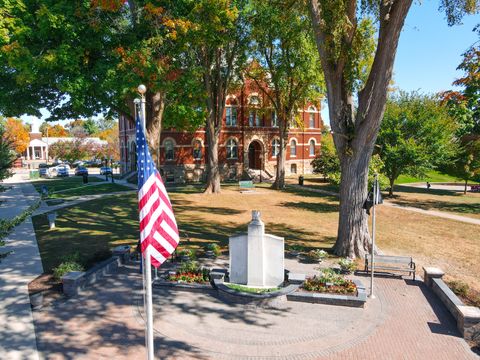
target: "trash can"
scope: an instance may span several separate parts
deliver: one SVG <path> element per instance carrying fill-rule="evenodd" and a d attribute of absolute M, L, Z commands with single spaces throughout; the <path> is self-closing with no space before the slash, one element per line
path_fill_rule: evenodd
<path fill-rule="evenodd" d="M 304 184 L 304 178 L 303 176 L 299 176 L 299 177 L 298 181 L 299 185 L 303 186 Z"/>
<path fill-rule="evenodd" d="M 88 183 L 88 174 L 83 174 L 83 182 L 84 184 Z"/>

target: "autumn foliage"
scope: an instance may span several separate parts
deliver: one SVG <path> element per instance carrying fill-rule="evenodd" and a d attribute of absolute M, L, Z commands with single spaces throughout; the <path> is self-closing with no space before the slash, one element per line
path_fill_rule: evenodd
<path fill-rule="evenodd" d="M 4 137 L 12 142 L 14 151 L 18 154 L 22 154 L 27 148 L 29 144 L 30 139 L 29 134 L 29 130 L 25 124 L 21 120 L 13 118 L 7 118 L 5 125 L 5 130 Z"/>

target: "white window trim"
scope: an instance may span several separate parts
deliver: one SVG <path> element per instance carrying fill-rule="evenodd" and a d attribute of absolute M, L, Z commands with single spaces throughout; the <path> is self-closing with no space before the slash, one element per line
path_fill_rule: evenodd
<path fill-rule="evenodd" d="M 278 137 L 274 137 L 276 138 L 273 138 L 271 143 L 272 149 L 272 158 L 277 158 L 278 155 L 280 151 L 280 139 Z M 273 145 L 275 141 L 278 141 L 278 152 L 276 155 L 274 151 L 275 147 L 274 145 Z"/>
<path fill-rule="evenodd" d="M 226 152 L 226 159 L 229 160 L 238 159 L 239 149 L 239 142 L 237 138 L 233 137 L 229 137 L 225 142 Z M 237 151 L 236 152 L 236 156 L 234 157 L 228 157 L 228 143 L 231 141 L 229 140 L 233 140 L 235 142 Z"/>
<path fill-rule="evenodd" d="M 299 146 L 298 140 L 295 138 L 291 138 L 290 141 L 289 145 L 290 151 L 289 150 L 290 154 L 290 158 L 296 158 L 297 156 L 298 144 Z M 291 152 L 291 146 L 292 142 L 295 142 L 295 155 L 292 155 Z"/>
<path fill-rule="evenodd" d="M 317 144 L 317 142 L 315 138 L 310 138 L 308 141 L 309 157 L 315 157 L 315 152 Z M 311 151 L 311 144 L 312 140 L 314 143 L 314 153 L 312 156 L 310 149 Z"/>

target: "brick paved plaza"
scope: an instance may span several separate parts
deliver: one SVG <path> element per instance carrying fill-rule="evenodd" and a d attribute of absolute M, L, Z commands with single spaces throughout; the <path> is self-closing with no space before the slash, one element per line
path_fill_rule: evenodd
<path fill-rule="evenodd" d="M 162 359 L 388 359 L 478 359 L 456 329 L 454 320 L 442 305 L 422 282 L 395 278 L 377 278 L 377 298 L 369 301 L 364 309 L 291 302 L 287 302 L 279 309 L 265 309 L 249 306 L 228 304 L 208 294 L 158 289 L 154 290 L 156 357 Z M 132 268 L 122 268 L 120 273 L 105 279 L 76 299 L 61 302 L 34 312 L 35 326 L 39 353 L 46 359 L 139 359 L 145 357 L 143 321 L 142 317 L 141 276 Z M 297 264 L 300 269 L 313 271 L 313 265 Z M 295 264 L 290 260 L 286 265 L 291 267 Z M 362 278 L 363 283 L 368 284 L 368 278 Z"/>

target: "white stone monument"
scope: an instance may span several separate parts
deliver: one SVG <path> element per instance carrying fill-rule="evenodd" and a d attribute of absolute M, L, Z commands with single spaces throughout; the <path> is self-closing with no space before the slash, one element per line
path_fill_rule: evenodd
<path fill-rule="evenodd" d="M 252 220 L 248 227 L 248 234 L 243 234 L 229 237 L 230 268 L 230 282 L 233 283 L 246 285 L 252 287 L 278 287 L 284 280 L 284 238 L 265 233 L 265 225 L 260 219 L 260 212 L 254 210 L 252 213 Z"/>

